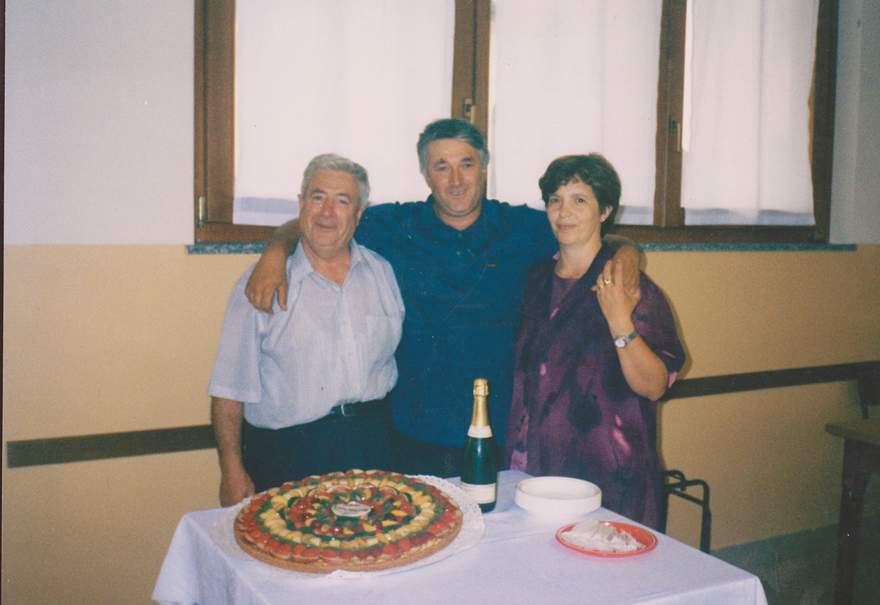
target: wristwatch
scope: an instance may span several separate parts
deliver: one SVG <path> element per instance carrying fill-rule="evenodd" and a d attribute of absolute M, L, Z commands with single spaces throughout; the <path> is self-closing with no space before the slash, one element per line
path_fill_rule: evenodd
<path fill-rule="evenodd" d="M 638 336 L 638 333 L 635 329 L 632 333 L 626 336 L 621 336 L 614 339 L 614 343 L 617 348 L 622 348 L 624 347 Z"/>

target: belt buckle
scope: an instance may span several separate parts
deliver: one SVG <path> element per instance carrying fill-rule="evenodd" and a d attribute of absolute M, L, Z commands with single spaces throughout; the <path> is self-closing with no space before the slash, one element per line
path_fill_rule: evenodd
<path fill-rule="evenodd" d="M 342 416 L 345 417 L 355 416 L 357 413 L 355 405 L 356 405 L 356 402 L 348 402 L 340 405 L 340 411 Z M 346 412 L 346 406 L 352 406 L 350 414 Z"/>

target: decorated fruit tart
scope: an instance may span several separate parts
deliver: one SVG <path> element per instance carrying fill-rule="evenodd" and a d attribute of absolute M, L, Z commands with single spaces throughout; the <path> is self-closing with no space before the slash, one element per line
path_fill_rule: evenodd
<path fill-rule="evenodd" d="M 235 539 L 242 549 L 252 556 L 271 565 L 303 572 L 328 573 L 338 569 L 370 571 L 406 565 L 440 551 L 452 542 L 461 529 L 463 516 L 458 504 L 441 490 L 418 479 L 395 473 L 376 471 L 349 470 L 320 476 L 311 476 L 297 482 L 290 482 L 254 496 L 237 514 L 234 524 Z"/>

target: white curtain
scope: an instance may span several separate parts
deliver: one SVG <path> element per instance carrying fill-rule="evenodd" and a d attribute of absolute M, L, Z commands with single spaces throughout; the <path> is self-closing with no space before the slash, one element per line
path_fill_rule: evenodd
<path fill-rule="evenodd" d="M 490 175 L 490 195 L 512 203 L 524 203 L 543 208 L 537 181 L 551 161 L 561 155 L 599 151 L 615 165 L 623 184 L 623 219 L 632 211 L 643 216 L 625 222 L 651 222 L 654 193 L 657 83 L 662 0 L 497 0 L 493 30 L 491 145 L 493 154 Z"/>
<path fill-rule="evenodd" d="M 303 169 L 313 156 L 333 151 L 361 163 L 370 173 L 372 203 L 425 199 L 426 186 L 419 172 L 415 146 L 419 132 L 432 120 L 450 115 L 455 0 L 236 0 L 236 158 L 234 223 L 276 225 L 298 214 L 296 197 L 300 189 Z"/>
<path fill-rule="evenodd" d="M 818 0 L 692 0 L 689 5 L 692 51 L 687 69 L 685 131 L 684 144 L 686 150 L 682 200 L 688 224 L 721 222 L 812 224 L 812 198 L 810 162 L 809 99 L 812 80 L 818 7 Z"/>

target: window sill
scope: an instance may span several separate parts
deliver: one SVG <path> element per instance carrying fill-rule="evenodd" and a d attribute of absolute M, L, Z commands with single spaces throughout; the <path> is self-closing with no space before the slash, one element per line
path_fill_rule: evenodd
<path fill-rule="evenodd" d="M 639 243 L 644 252 L 669 251 L 703 252 L 710 251 L 737 252 L 818 251 L 828 251 L 835 252 L 856 250 L 856 244 L 799 243 Z"/>
<path fill-rule="evenodd" d="M 664 252 L 673 251 L 696 252 L 751 252 L 816 251 L 833 252 L 856 251 L 856 244 L 817 244 L 783 243 L 778 244 L 766 243 L 762 244 L 746 243 L 741 244 L 727 243 L 641 243 L 641 249 L 646 252 Z M 188 254 L 261 254 L 265 247 L 265 242 L 239 242 L 237 243 L 197 243 L 186 247 Z"/>
<path fill-rule="evenodd" d="M 187 254 L 261 254 L 266 246 L 266 242 L 228 242 L 226 243 L 198 243 L 186 246 Z"/>

